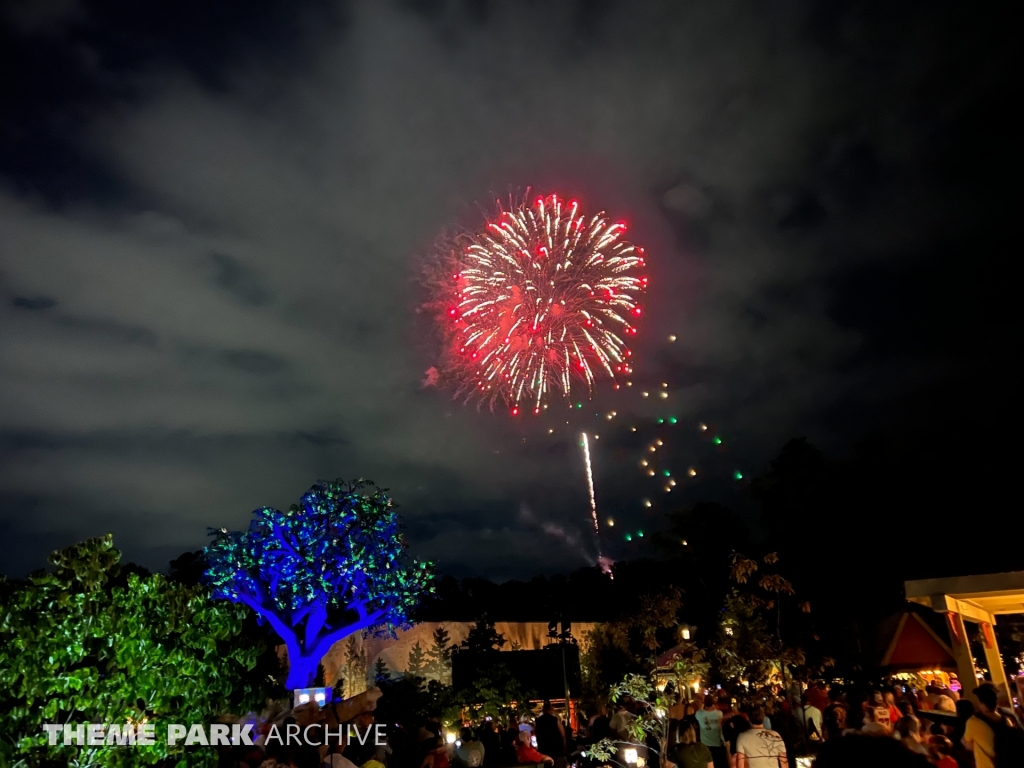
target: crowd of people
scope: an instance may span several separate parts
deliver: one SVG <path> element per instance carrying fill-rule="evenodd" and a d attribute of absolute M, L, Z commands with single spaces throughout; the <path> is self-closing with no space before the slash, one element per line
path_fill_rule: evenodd
<path fill-rule="evenodd" d="M 996 687 L 986 683 L 973 691 L 978 705 L 939 685 L 920 690 L 900 684 L 872 690 L 842 688 L 814 682 L 802 692 L 793 691 L 787 696 L 768 693 L 736 699 L 723 690 L 692 703 L 679 701 L 670 713 L 672 727 L 666 756 L 682 768 L 796 768 L 798 755 L 804 764 L 827 768 L 831 766 L 886 764 L 932 766 L 943 768 L 1001 768 L 1024 765 L 1024 731 L 1010 701 L 1001 708 Z M 878 752 L 877 762 L 846 763 L 848 755 L 866 753 Z"/>
<path fill-rule="evenodd" d="M 921 691 L 898 684 L 873 689 L 845 688 L 816 682 L 802 691 L 749 693 L 745 689 L 736 696 L 720 688 L 699 699 L 688 701 L 679 696 L 665 715 L 667 729 L 638 741 L 631 726 L 649 705 L 626 698 L 579 721 L 580 733 L 545 700 L 538 717 L 514 717 L 502 724 L 488 717 L 475 725 L 462 724 L 458 731 L 444 730 L 437 718 L 425 718 L 418 723 L 386 723 L 387 744 L 340 737 L 320 746 L 287 744 L 266 740 L 269 720 L 264 722 L 257 746 L 221 748 L 224 768 L 510 768 L 523 765 L 550 768 L 803 768 L 892 767 L 985 768 L 1024 767 L 1024 734 L 1011 702 L 999 702 L 996 687 L 986 683 L 973 691 L 977 706 L 948 688 L 934 687 Z M 370 691 L 360 706 L 343 711 L 304 704 L 278 717 L 277 723 L 340 733 L 338 725 L 353 724 L 361 734 L 374 725 L 374 693 Z M 597 760 L 587 747 L 604 740 L 618 747 L 612 758 Z"/>

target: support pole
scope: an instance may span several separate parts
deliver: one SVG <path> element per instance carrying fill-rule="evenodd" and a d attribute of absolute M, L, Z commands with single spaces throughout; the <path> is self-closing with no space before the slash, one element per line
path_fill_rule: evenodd
<path fill-rule="evenodd" d="M 992 682 L 999 692 L 1000 699 L 1004 698 L 1012 708 L 1013 699 L 1011 690 L 1005 675 L 1005 670 L 995 635 L 994 626 L 985 622 L 980 624 L 983 634 L 983 645 L 987 664 Z"/>
<path fill-rule="evenodd" d="M 969 636 L 962 614 L 949 612 L 945 614 L 949 623 L 953 652 L 957 667 L 958 678 L 962 687 L 961 697 L 968 699 L 977 706 L 977 700 L 972 691 L 977 685 L 977 678 L 975 672 L 975 663 L 970 651 Z"/>

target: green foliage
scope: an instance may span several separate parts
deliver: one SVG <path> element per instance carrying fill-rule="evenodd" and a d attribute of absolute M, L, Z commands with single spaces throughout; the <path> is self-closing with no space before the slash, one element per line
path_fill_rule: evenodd
<path fill-rule="evenodd" d="M 704 651 L 697 648 L 695 644 L 690 642 L 683 642 L 682 647 L 682 653 L 676 657 L 672 664 L 676 687 L 680 691 L 690 688 L 694 684 L 707 680 L 712 665 L 707 659 Z"/>
<path fill-rule="evenodd" d="M 659 755 L 665 755 L 669 732 L 668 710 L 673 704 L 663 693 L 659 692 L 646 676 L 633 674 L 625 677 L 622 681 L 610 687 L 608 697 L 613 703 L 622 700 L 632 700 L 641 705 L 639 714 L 628 723 L 627 727 L 630 743 L 644 745 L 649 736 L 653 736 L 658 745 Z M 602 762 L 608 761 L 616 754 L 618 746 L 616 739 L 606 738 L 588 747 L 583 756 Z"/>
<path fill-rule="evenodd" d="M 267 697 L 280 691 L 266 672 L 275 656 L 241 606 L 212 601 L 206 588 L 177 584 L 160 575 L 144 575 L 119 566 L 120 556 L 108 534 L 53 553 L 49 559 L 54 572 L 34 574 L 22 583 L 4 585 L 0 615 L 0 762 L 38 766 L 49 760 L 84 766 L 147 766 L 171 755 L 184 760 L 184 747 L 168 747 L 163 737 L 168 723 L 208 723 L 221 714 L 261 709 Z M 45 723 L 138 723 L 145 720 L 157 726 L 154 746 L 106 747 L 49 746 L 41 725 Z M 208 749 L 189 752 L 189 766 L 213 765 L 217 753 Z"/>
<path fill-rule="evenodd" d="M 461 712 L 469 714 L 471 720 L 478 721 L 489 716 L 496 720 L 503 720 L 516 717 L 529 711 L 529 702 L 533 691 L 528 691 L 500 660 L 500 654 L 495 651 L 493 663 L 479 665 L 469 685 L 458 690 L 450 689 L 441 701 L 448 706 L 442 708 L 446 718 L 456 722 Z"/>
<path fill-rule="evenodd" d="M 757 613 L 738 591 L 734 590 L 726 599 L 718 630 L 718 634 L 713 653 L 716 663 L 716 671 L 723 682 L 736 683 L 745 680 L 755 689 L 766 685 L 779 675 L 779 648 L 763 617 Z"/>
<path fill-rule="evenodd" d="M 473 670 L 469 684 L 459 689 L 450 689 L 443 699 L 448 715 L 457 717 L 460 712 L 468 714 L 474 721 L 489 716 L 497 720 L 516 716 L 528 710 L 529 702 L 532 692 L 523 687 L 501 660 L 502 656 L 500 652 L 506 643 L 505 637 L 496 631 L 494 623 L 483 614 L 469 630 L 466 639 L 451 653 L 468 656 Z"/>
<path fill-rule="evenodd" d="M 595 627 L 585 639 L 581 663 L 584 703 L 591 708 L 607 700 L 608 692 L 619 681 L 631 674 L 650 675 L 654 670 L 655 660 L 659 652 L 675 644 L 678 624 L 678 613 L 682 605 L 682 594 L 677 588 L 670 588 L 660 594 L 644 596 L 617 620 Z"/>
<path fill-rule="evenodd" d="M 718 642 L 715 649 L 718 673 L 725 681 L 738 682 L 745 680 L 752 689 L 771 684 L 787 685 L 794 669 L 807 665 L 804 650 L 783 631 L 783 617 L 810 613 L 810 602 L 798 602 L 791 582 L 778 572 L 779 556 L 772 551 L 764 556 L 762 563 L 735 552 L 731 559 L 731 578 L 738 585 L 726 598 L 719 624 Z"/>

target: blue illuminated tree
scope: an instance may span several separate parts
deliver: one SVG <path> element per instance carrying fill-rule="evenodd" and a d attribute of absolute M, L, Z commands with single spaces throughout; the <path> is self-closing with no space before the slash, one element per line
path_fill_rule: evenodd
<path fill-rule="evenodd" d="M 383 634 L 408 625 L 408 614 L 422 596 L 433 591 L 431 565 L 408 559 L 391 498 L 371 483 L 360 480 L 350 482 L 319 482 L 286 512 L 268 508 L 256 509 L 247 531 L 212 530 L 213 541 L 206 549 L 205 579 L 216 597 L 245 604 L 270 623 L 287 647 L 289 662 L 287 688 L 311 687 L 319 662 L 334 643 L 364 629 Z"/>

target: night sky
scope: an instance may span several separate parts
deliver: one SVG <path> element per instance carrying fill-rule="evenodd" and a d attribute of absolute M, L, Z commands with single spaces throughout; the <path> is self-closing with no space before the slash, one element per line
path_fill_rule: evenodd
<path fill-rule="evenodd" d="M 791 437 L 804 436 L 831 456 L 843 457 L 866 435 L 884 433 L 909 456 L 937 455 L 927 480 L 949 506 L 921 508 L 922 533 L 965 511 L 1020 509 L 1016 495 L 1020 329 L 1014 285 L 1021 158 L 1011 21 L 958 3 L 383 0 L 330 3 L 2 0 L 0 18 L 0 571 L 16 577 L 43 565 L 48 551 L 111 530 L 127 558 L 154 569 L 205 543 L 207 526 L 242 527 L 256 506 L 289 506 L 318 478 L 365 476 L 392 490 L 406 520 L 413 551 L 452 574 L 505 578 L 573 569 L 594 560 L 577 430 L 593 433 L 598 505 L 617 522 L 603 546 L 617 558 L 646 551 L 621 539 L 623 530 L 656 529 L 664 512 L 705 498 L 754 514 L 745 487 Z M 476 204 L 526 188 L 569 195 L 630 224 L 629 238 L 647 249 L 652 285 L 635 350 L 634 386 L 585 403 L 568 427 L 553 409 L 539 419 L 476 411 L 421 383 L 434 356 L 415 264 L 447 226 L 479 222 Z M 693 465 L 700 474 L 666 496 L 642 475 L 636 463 L 654 438 L 677 478 Z M 652 419 L 671 415 L 678 424 L 657 429 Z"/>

